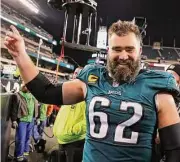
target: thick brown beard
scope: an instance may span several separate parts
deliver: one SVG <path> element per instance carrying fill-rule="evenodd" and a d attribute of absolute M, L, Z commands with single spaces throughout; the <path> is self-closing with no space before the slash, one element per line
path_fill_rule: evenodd
<path fill-rule="evenodd" d="M 140 68 L 140 58 L 137 58 L 139 59 L 135 61 L 131 59 L 127 60 L 120 60 L 114 61 L 110 61 L 108 57 L 107 60 L 107 67 L 108 71 L 113 79 L 117 82 L 120 83 L 123 81 L 127 82 L 131 83 L 130 82 L 134 81 L 139 72 Z M 122 65 L 123 64 L 125 65 Z"/>

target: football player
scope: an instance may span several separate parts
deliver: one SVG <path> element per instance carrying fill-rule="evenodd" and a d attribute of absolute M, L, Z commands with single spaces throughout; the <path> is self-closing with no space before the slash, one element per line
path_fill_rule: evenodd
<path fill-rule="evenodd" d="M 25 50 L 24 42 L 17 29 L 13 26 L 11 26 L 12 31 L 7 33 L 4 44 L 18 65 L 21 75 L 31 93 L 41 102 L 51 104 L 63 105 L 66 104 L 73 104 L 85 100 L 87 105 L 86 115 L 87 121 L 87 132 L 83 157 L 83 162 L 150 162 L 152 159 L 152 149 L 158 126 L 159 130 L 159 134 L 163 149 L 166 154 L 166 162 L 180 162 L 180 121 L 175 103 L 174 98 L 178 93 L 176 83 L 172 75 L 166 72 L 140 70 L 140 60 L 142 49 L 142 40 L 141 35 L 137 26 L 131 22 L 123 21 L 118 21 L 109 28 L 108 35 L 109 48 L 108 53 L 107 67 L 96 65 L 88 65 L 83 69 L 75 80 L 66 82 L 60 85 L 56 86 L 49 82 L 38 70 L 34 65 Z"/>

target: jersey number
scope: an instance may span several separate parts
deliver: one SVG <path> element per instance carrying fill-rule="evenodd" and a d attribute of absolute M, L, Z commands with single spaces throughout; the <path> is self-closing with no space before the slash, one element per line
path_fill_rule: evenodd
<path fill-rule="evenodd" d="M 89 113 L 90 131 L 90 135 L 95 138 L 102 138 L 106 137 L 108 129 L 108 117 L 106 113 L 102 112 L 95 112 L 94 109 L 96 103 L 99 102 L 100 102 L 102 107 L 109 107 L 110 105 L 110 100 L 106 98 L 102 97 L 94 97 L 90 103 L 89 109 Z M 134 109 L 134 113 L 133 116 L 129 119 L 117 125 L 115 132 L 114 141 L 119 142 L 135 144 L 137 143 L 139 134 L 138 132 L 132 132 L 130 138 L 127 138 L 123 137 L 124 128 L 129 127 L 136 123 L 140 120 L 142 116 L 143 110 L 142 106 L 138 103 L 130 102 L 125 102 L 123 101 L 120 106 L 120 110 L 125 111 L 127 111 L 129 107 L 133 108 Z M 95 126 L 94 117 L 97 116 L 98 116 L 100 120 L 101 125 L 100 126 L 98 133 L 94 132 L 96 124 Z"/>

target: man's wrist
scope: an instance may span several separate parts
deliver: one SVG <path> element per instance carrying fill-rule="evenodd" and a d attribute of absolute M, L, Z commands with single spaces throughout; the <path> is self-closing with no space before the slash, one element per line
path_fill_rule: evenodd
<path fill-rule="evenodd" d="M 21 58 L 26 56 L 27 55 L 28 55 L 25 49 L 24 51 L 18 52 L 20 53 L 16 56 L 12 56 L 15 61 L 17 61 Z"/>

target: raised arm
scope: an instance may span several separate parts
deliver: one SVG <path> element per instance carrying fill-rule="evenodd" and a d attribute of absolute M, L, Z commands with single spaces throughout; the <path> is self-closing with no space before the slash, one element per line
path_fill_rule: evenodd
<path fill-rule="evenodd" d="M 66 104 L 73 104 L 79 102 L 83 100 L 86 92 L 86 88 L 85 84 L 81 81 L 77 79 L 77 80 L 67 82 L 63 84 L 57 85 L 53 85 L 46 77 L 41 74 L 31 60 L 27 53 L 26 53 L 24 40 L 18 31 L 14 26 L 9 27 L 11 28 L 12 32 L 8 32 L 4 43 L 8 50 L 8 51 L 16 62 L 20 72 L 22 78 L 30 92 L 35 96 L 38 101 L 43 103 L 59 105 Z"/>

